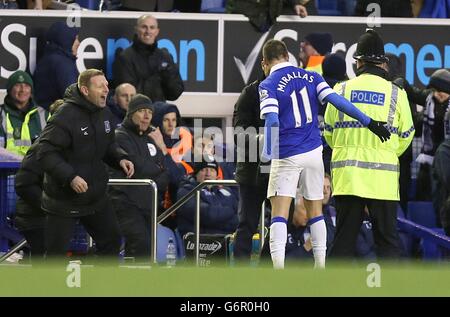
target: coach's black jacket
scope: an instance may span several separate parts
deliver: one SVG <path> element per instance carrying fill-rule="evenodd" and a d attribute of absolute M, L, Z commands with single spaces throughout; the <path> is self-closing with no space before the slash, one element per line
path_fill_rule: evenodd
<path fill-rule="evenodd" d="M 175 100 L 181 95 L 184 90 L 184 85 L 179 72 L 178 68 L 174 63 L 172 57 L 166 49 L 157 48 L 156 43 L 152 45 L 147 45 L 139 41 L 135 35 L 132 45 L 120 53 L 117 57 L 113 67 L 113 73 L 115 86 L 125 83 L 129 83 L 135 86 L 138 93 L 141 93 L 147 96 L 154 102 L 158 101 Z"/>
<path fill-rule="evenodd" d="M 46 212 L 77 217 L 92 214 L 102 209 L 106 200 L 106 190 L 108 179 L 108 174 L 105 163 L 119 169 L 119 160 L 128 158 L 127 154 L 117 146 L 114 140 L 114 130 L 111 124 L 111 114 L 109 109 L 97 107 L 82 96 L 75 83 L 67 89 L 65 102 L 57 112 L 51 117 L 40 138 L 40 146 L 38 152 L 38 159 L 45 171 L 44 182 L 44 191 L 42 199 L 42 207 Z M 88 183 L 88 192 L 78 194 L 71 188 L 70 183 L 75 176 L 80 176 Z"/>
<path fill-rule="evenodd" d="M 235 129 L 241 128 L 245 130 L 253 127 L 257 133 L 261 127 L 264 127 L 264 120 L 260 120 L 260 106 L 258 88 L 261 80 L 257 80 L 245 87 L 235 105 L 233 116 L 233 125 Z M 258 149 L 258 153 L 252 153 L 258 157 L 258 162 L 249 162 L 249 142 L 257 142 L 257 135 L 245 135 L 245 150 L 239 143 L 239 134 L 235 134 L 235 143 L 237 146 L 237 159 L 235 178 L 238 183 L 249 185 L 256 185 L 257 176 L 259 161 L 259 147 Z M 240 162 L 241 153 L 245 153 L 245 162 Z"/>

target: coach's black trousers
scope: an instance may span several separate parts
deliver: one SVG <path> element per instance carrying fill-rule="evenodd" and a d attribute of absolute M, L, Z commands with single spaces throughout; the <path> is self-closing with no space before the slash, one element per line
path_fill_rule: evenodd
<path fill-rule="evenodd" d="M 355 196 L 343 195 L 341 196 L 335 196 L 336 209 L 337 213 L 336 218 L 336 234 L 331 249 L 329 253 L 329 257 L 344 258 L 354 257 L 357 238 L 359 232 L 365 215 L 365 206 L 367 206 L 369 213 L 369 217 L 372 224 L 372 228 L 377 256 L 381 258 L 395 258 L 399 256 L 397 224 L 397 202 L 395 201 L 368 199 Z"/>
<path fill-rule="evenodd" d="M 110 208 L 109 204 L 106 204 L 105 209 L 94 214 L 77 218 L 69 217 L 63 217 L 59 215 L 49 213 L 47 217 L 46 232 L 46 241 L 47 257 L 61 256 L 65 256 L 69 246 L 77 219 L 82 223 L 86 230 L 95 242 L 97 254 L 118 259 L 121 242 L 121 238 L 115 214 Z"/>

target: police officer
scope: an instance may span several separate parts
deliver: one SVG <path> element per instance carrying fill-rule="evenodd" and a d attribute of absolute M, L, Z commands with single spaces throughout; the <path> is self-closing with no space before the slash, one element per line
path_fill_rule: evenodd
<path fill-rule="evenodd" d="M 384 121 L 391 134 L 390 140 L 383 143 L 367 129 L 333 107 L 327 107 L 325 114 L 325 139 L 333 149 L 331 164 L 332 178 L 337 213 L 335 238 L 329 255 L 337 257 L 351 257 L 355 255 L 355 244 L 364 216 L 364 207 L 367 206 L 372 224 L 377 257 L 397 257 L 399 253 L 396 226 L 396 209 L 399 198 L 399 157 L 411 143 L 414 133 L 412 117 L 405 91 L 387 80 L 386 61 L 383 41 L 375 31 L 369 30 L 359 38 L 354 58 L 357 62 L 357 77 L 336 85 L 335 90 L 358 107 L 362 111 L 375 120 Z"/>

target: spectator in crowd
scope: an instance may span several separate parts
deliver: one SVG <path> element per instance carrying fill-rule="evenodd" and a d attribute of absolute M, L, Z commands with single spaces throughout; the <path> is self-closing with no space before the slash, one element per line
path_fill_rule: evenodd
<path fill-rule="evenodd" d="M 205 234 L 228 234 L 235 231 L 238 223 L 237 208 L 238 203 L 237 198 L 231 189 L 220 186 L 209 186 L 201 189 L 200 200 L 200 233 Z M 178 191 L 178 196 L 182 197 L 188 193 L 200 183 L 206 180 L 217 180 L 218 164 L 214 161 L 206 162 L 195 163 L 194 176 L 189 176 L 182 182 Z M 196 210 L 195 203 L 195 198 L 192 198 L 178 210 L 177 221 L 179 231 L 183 235 L 188 232 L 195 232 L 195 214 Z"/>
<path fill-rule="evenodd" d="M 102 71 L 94 69 L 87 69 L 80 74 L 77 83 L 70 86 L 66 94 L 65 102 L 57 112 L 50 119 L 40 138 L 40 144 L 38 152 L 38 160 L 45 172 L 44 185 L 44 193 L 42 199 L 42 207 L 47 213 L 46 233 L 47 245 L 47 256 L 63 256 L 67 250 L 75 224 L 79 219 L 95 242 L 98 254 L 115 257 L 119 254 L 120 244 L 120 236 L 116 218 L 111 208 L 110 202 L 106 194 L 108 178 L 108 173 L 105 163 L 122 170 L 128 178 L 134 175 L 134 167 L 127 154 L 119 148 L 114 140 L 114 133 L 111 127 L 111 113 L 105 108 L 108 91 L 108 83 Z"/>
<path fill-rule="evenodd" d="M 283 5 L 285 4 L 291 7 L 295 14 L 303 18 L 308 15 L 306 8 L 302 5 L 300 0 L 278 0 L 274 1 L 264 0 L 263 1 L 257 0 L 227 0 L 227 13 L 234 13 L 246 15 L 252 25 L 259 32 L 265 32 L 275 23 L 277 18 L 283 11 Z"/>
<path fill-rule="evenodd" d="M 411 3 L 413 15 L 414 17 L 425 18 L 450 18 L 450 0 L 412 0 Z"/>
<path fill-rule="evenodd" d="M 17 172 L 15 176 L 15 189 L 18 196 L 16 207 L 15 220 L 15 225 L 26 240 L 30 249 L 32 258 L 37 259 L 42 258 L 45 252 L 45 213 L 41 207 L 42 188 L 43 184 L 44 172 L 37 160 L 37 151 L 39 144 L 39 139 L 37 139 L 27 152 L 21 163 L 21 167 Z M 61 99 L 59 99 L 50 106 L 51 115 L 65 102 Z"/>
<path fill-rule="evenodd" d="M 6 86 L 7 90 L 7 94 L 4 100 L 4 104 L 0 106 L 0 147 L 6 148 L 9 151 L 19 155 L 25 155 L 30 146 L 39 136 L 46 123 L 48 112 L 34 103 L 32 96 L 34 91 L 32 78 L 29 74 L 20 70 L 12 74 L 8 79 Z"/>
<path fill-rule="evenodd" d="M 186 173 L 184 167 L 180 164 L 190 152 L 193 144 L 192 135 L 188 128 L 182 126 L 181 117 L 178 109 L 176 105 L 170 104 L 163 102 L 154 102 L 155 112 L 151 123 L 160 130 L 169 155 L 166 156 L 166 164 L 170 177 L 169 189 L 165 193 L 163 204 L 163 209 L 169 208 L 177 199 L 177 193 L 179 185 Z M 176 226 L 176 214 L 172 214 L 172 216 L 165 221 L 164 225 L 174 230 Z"/>
<path fill-rule="evenodd" d="M 437 149 L 435 155 L 433 163 L 433 175 L 435 183 L 435 189 L 433 201 L 434 210 L 440 214 L 440 222 L 447 236 L 450 236 L 450 164 L 449 166 L 450 158 L 450 139 L 446 139 Z"/>
<path fill-rule="evenodd" d="M 115 86 L 125 83 L 130 83 L 135 87 L 137 92 L 148 96 L 153 102 L 157 101 L 176 100 L 184 90 L 184 85 L 179 72 L 178 68 L 174 63 L 172 57 L 166 49 L 161 49 L 157 47 L 157 39 L 159 32 L 158 21 L 152 15 L 144 15 L 138 18 L 132 45 L 118 54 L 113 67 L 113 73 Z"/>
<path fill-rule="evenodd" d="M 56 100 L 64 97 L 64 93 L 67 87 L 77 81 L 78 73 L 76 64 L 77 52 L 80 42 L 78 38 L 79 28 L 68 26 L 66 22 L 58 21 L 51 25 L 46 34 L 46 44 L 43 56 L 38 62 L 34 73 L 35 91 L 35 99 L 38 105 L 48 110 L 49 106 Z"/>
<path fill-rule="evenodd" d="M 195 163 L 204 160 L 210 161 L 215 160 L 218 165 L 218 176 L 217 176 L 219 180 L 226 179 L 234 179 L 234 174 L 235 168 L 234 163 L 230 162 L 226 162 L 224 157 L 216 155 L 214 140 L 212 136 L 204 134 L 196 137 L 193 142 L 192 151 L 188 161 L 188 159 L 180 161 L 180 167 L 184 170 L 186 175 L 193 173 Z"/>
<path fill-rule="evenodd" d="M 181 117 L 177 105 L 160 102 L 156 102 L 155 105 L 155 113 L 152 122 L 155 127 L 159 127 L 163 135 L 165 144 L 166 144 L 168 151 L 172 156 L 173 160 L 178 163 L 183 159 L 183 157 L 191 151 L 193 143 L 193 137 L 188 128 L 182 126 Z"/>
<path fill-rule="evenodd" d="M 380 17 L 413 17 L 412 11 L 411 0 L 357 0 L 354 15 L 357 16 L 367 16 L 372 15 L 377 13 L 380 14 Z M 374 5 L 378 5 L 379 10 L 374 8 Z"/>
<path fill-rule="evenodd" d="M 121 0 L 122 5 L 121 10 L 141 11 L 154 12 L 172 12 L 174 5 L 174 0 L 151 0 L 147 1 L 137 0 Z M 185 2 L 191 2 L 192 0 L 188 1 L 182 1 Z"/>
<path fill-rule="evenodd" d="M 386 56 L 389 59 L 387 63 L 388 78 L 396 85 L 404 89 L 407 94 L 411 112 L 415 129 L 416 129 L 416 136 L 421 134 L 422 128 L 422 119 L 420 115 L 417 111 L 417 104 L 425 106 L 428 95 L 432 92 L 431 89 L 420 89 L 408 83 L 404 76 L 405 72 L 403 64 L 399 57 L 393 54 L 387 53 Z M 404 153 L 399 157 L 400 167 L 399 189 L 400 193 L 400 204 L 404 212 L 407 212 L 408 199 L 411 180 L 411 164 L 413 157 L 412 142 Z"/>
<path fill-rule="evenodd" d="M 169 182 L 169 176 L 164 164 L 164 155 L 168 154 L 160 131 L 150 125 L 154 109 L 151 100 L 144 95 L 138 94 L 130 100 L 126 117 L 121 125 L 115 132 L 117 144 L 127 153 L 134 164 L 135 173 L 132 178 L 141 179 L 151 179 L 156 182 L 159 194 L 164 194 Z M 125 256 L 146 257 L 150 260 L 151 215 L 152 197 L 147 186 L 112 186 L 109 191 L 121 232 L 125 240 Z M 111 170 L 111 178 L 124 178 L 123 172 L 116 170 Z M 157 199 L 161 203 L 161 196 Z"/>
<path fill-rule="evenodd" d="M 304 69 L 310 71 L 314 71 L 322 75 L 322 63 L 326 55 L 330 53 L 332 49 L 333 45 L 333 41 L 331 33 L 315 33 L 310 33 L 305 36 L 303 41 L 300 43 L 300 47 L 299 58 L 301 62 Z"/>
<path fill-rule="evenodd" d="M 444 117 L 449 110 L 450 100 L 450 71 L 446 69 L 438 69 L 431 75 L 428 87 L 433 91 L 427 96 L 423 112 L 422 137 L 422 148 L 420 153 L 416 160 L 420 164 L 419 171 L 417 178 L 417 191 L 416 200 L 432 200 L 432 181 L 431 168 L 436 150 L 440 144 L 444 141 L 446 132 L 445 122 Z"/>
<path fill-rule="evenodd" d="M 332 88 L 338 83 L 348 79 L 345 59 L 340 55 L 336 53 L 326 55 L 322 63 L 322 71 L 323 71 L 322 75 L 324 79 L 328 84 Z"/>
<path fill-rule="evenodd" d="M 108 104 L 109 107 L 114 116 L 113 119 L 113 127 L 119 127 L 124 119 L 127 112 L 129 103 L 132 98 L 136 95 L 136 88 L 132 85 L 127 83 L 123 83 L 116 87 L 113 97 Z"/>

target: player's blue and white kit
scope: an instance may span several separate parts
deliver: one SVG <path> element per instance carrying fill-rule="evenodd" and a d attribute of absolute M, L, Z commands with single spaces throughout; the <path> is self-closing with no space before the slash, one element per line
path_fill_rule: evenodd
<path fill-rule="evenodd" d="M 323 198 L 323 184 L 324 170 L 322 158 L 322 142 L 318 125 L 318 115 L 319 107 L 325 97 L 333 91 L 319 74 L 295 67 L 289 63 L 285 62 L 273 66 L 269 76 L 259 85 L 261 118 L 270 112 L 278 114 L 279 124 L 278 151 L 275 149 L 271 167 L 268 191 L 268 198 L 276 195 L 295 197 L 298 183 L 300 192 L 306 199 L 319 200 Z"/>
<path fill-rule="evenodd" d="M 278 114 L 280 126 L 279 129 L 279 159 L 290 157 L 299 154 L 311 151 L 322 145 L 322 142 L 318 125 L 318 115 L 319 107 L 325 97 L 333 91 L 318 73 L 310 72 L 292 65 L 286 62 L 275 65 L 271 70 L 270 76 L 259 85 L 261 118 L 270 111 Z"/>

